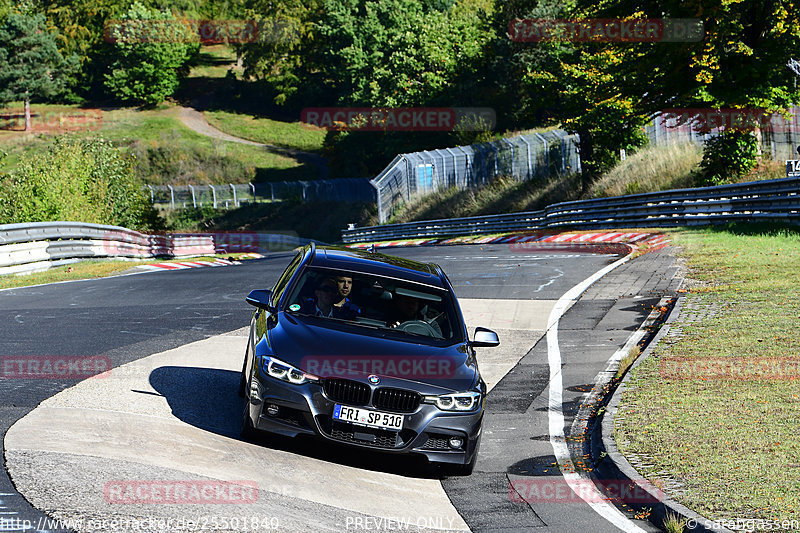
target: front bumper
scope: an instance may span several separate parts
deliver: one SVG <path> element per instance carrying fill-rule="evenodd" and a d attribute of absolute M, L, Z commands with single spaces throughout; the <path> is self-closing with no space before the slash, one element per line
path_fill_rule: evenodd
<path fill-rule="evenodd" d="M 249 414 L 254 427 L 259 430 L 289 437 L 301 435 L 314 435 L 326 440 L 355 447 L 400 454 L 424 454 L 429 461 L 438 463 L 465 464 L 470 462 L 477 450 L 483 416 L 483 405 L 475 411 L 464 413 L 443 411 L 434 405 L 422 403 L 413 413 L 404 413 L 403 431 L 396 432 L 359 426 L 333 420 L 331 416 L 336 401 L 329 399 L 324 393 L 321 385 L 313 383 L 298 386 L 265 376 L 260 380 L 253 376 L 253 385 L 259 393 L 249 399 Z M 452 448 L 448 441 L 453 437 L 460 437 L 463 443 L 459 448 Z M 277 412 L 270 414 L 267 409 L 268 405 L 277 407 Z M 381 410 L 369 405 L 360 408 Z"/>

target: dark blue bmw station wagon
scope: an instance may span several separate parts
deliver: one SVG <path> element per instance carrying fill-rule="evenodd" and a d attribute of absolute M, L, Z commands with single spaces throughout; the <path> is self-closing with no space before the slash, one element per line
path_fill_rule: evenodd
<path fill-rule="evenodd" d="M 470 474 L 475 464 L 481 434 L 486 386 L 479 373 L 474 347 L 498 346 L 498 335 L 486 328 L 477 328 L 471 341 L 450 281 L 439 266 L 390 256 L 338 247 L 322 247 L 311 244 L 300 250 L 271 290 L 253 289 L 246 301 L 255 306 L 241 377 L 240 394 L 247 399 L 242 418 L 242 436 L 247 438 L 259 431 L 292 437 L 306 433 L 330 441 L 393 453 L 422 454 L 431 462 L 442 464 L 455 473 Z"/>

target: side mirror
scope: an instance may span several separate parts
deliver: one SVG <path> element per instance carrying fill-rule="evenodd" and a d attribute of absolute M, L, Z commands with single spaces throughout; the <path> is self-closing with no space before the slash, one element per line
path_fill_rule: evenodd
<path fill-rule="evenodd" d="M 481 327 L 477 327 L 473 339 L 470 343 L 472 347 L 497 347 L 500 343 L 498 335 L 494 331 Z"/>
<path fill-rule="evenodd" d="M 255 289 L 250 292 L 246 299 L 247 303 L 256 307 L 273 313 L 276 309 L 269 303 L 272 295 L 272 291 L 264 289 Z"/>

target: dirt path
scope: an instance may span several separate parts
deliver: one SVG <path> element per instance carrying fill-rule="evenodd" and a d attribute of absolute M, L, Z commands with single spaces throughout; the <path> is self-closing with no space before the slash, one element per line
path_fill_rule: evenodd
<path fill-rule="evenodd" d="M 320 155 L 293 149 L 255 142 L 230 135 L 214 127 L 207 121 L 202 112 L 195 108 L 180 106 L 179 118 L 184 125 L 196 132 L 208 137 L 224 141 L 233 142 L 261 147 L 270 152 L 296 159 L 300 161 L 317 167 L 319 179 L 326 179 L 329 173 L 326 159 Z"/>

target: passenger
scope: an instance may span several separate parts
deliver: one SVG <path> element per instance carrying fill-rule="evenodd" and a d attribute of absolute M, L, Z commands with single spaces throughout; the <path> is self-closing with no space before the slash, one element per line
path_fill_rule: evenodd
<path fill-rule="evenodd" d="M 352 303 L 348 297 L 352 291 L 353 283 L 353 278 L 345 275 L 336 276 L 336 279 L 340 300 L 334 304 L 335 307 L 340 308 L 345 314 L 352 315 L 352 319 L 361 314 L 360 308 L 356 305 Z"/>

